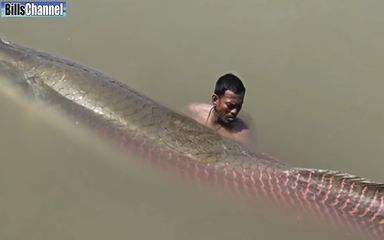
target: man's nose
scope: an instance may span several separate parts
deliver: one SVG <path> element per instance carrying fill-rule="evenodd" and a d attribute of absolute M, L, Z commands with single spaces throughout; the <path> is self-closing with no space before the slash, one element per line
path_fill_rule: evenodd
<path fill-rule="evenodd" d="M 237 115 L 239 111 L 237 108 L 232 108 L 234 109 L 231 109 L 230 113 L 233 115 Z"/>

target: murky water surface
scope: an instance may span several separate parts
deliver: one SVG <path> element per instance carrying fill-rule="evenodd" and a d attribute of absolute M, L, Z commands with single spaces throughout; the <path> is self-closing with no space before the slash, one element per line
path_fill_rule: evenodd
<path fill-rule="evenodd" d="M 50 52 L 98 69 L 134 87 L 147 95 L 176 110 L 180 110 L 191 101 L 209 101 L 214 82 L 221 73 L 232 71 L 239 74 L 247 86 L 246 104 L 243 109 L 251 118 L 258 145 L 263 149 L 295 166 L 341 170 L 384 183 L 384 165 L 383 94 L 384 22 L 382 1 L 281 1 L 174 1 L 104 1 L 68 1 L 68 16 L 63 19 L 0 19 L 0 35 L 20 44 Z M 245 204 L 238 199 L 223 200 L 215 195 L 169 178 L 160 171 L 146 167 L 101 141 L 89 133 L 21 98 L 5 86 L 0 87 L 0 239 L 121 239 L 125 238 L 148 239 L 323 239 L 344 239 L 337 233 L 322 233 L 322 227 L 306 225 L 296 216 L 272 212 L 261 205 Z"/>

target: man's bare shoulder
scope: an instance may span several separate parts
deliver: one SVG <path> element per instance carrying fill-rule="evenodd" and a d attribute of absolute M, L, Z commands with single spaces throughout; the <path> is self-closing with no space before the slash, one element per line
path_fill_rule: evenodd
<path fill-rule="evenodd" d="M 188 105 L 188 110 L 193 113 L 208 112 L 210 111 L 208 110 L 210 110 L 212 106 L 210 104 L 204 103 L 192 103 Z"/>
<path fill-rule="evenodd" d="M 192 103 L 188 105 L 188 115 L 190 116 L 197 121 L 203 124 L 204 124 L 205 121 L 208 115 L 210 110 L 213 107 L 209 104 L 205 103 Z"/>

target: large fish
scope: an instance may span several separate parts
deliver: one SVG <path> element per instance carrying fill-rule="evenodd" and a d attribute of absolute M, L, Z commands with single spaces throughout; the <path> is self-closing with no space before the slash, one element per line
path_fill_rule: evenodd
<path fill-rule="evenodd" d="M 221 138 L 218 134 L 193 120 L 169 109 L 120 82 L 95 70 L 64 59 L 13 44 L 0 38 L 0 75 L 14 83 L 34 98 L 62 112 L 77 124 L 84 125 L 117 142 L 122 146 L 162 165 L 166 165 L 183 173 L 206 181 L 224 185 L 248 194 L 264 196 L 279 202 L 302 206 L 327 218 L 341 222 L 370 238 L 384 239 L 384 185 L 351 175 L 335 171 L 312 169 L 295 168 L 262 153 L 255 153 L 234 142 Z"/>

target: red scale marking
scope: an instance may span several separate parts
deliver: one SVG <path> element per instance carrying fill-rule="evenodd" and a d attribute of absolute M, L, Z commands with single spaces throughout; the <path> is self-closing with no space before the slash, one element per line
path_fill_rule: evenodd
<path fill-rule="evenodd" d="M 333 179 L 332 175 L 329 179 L 327 188 L 326 193 L 324 197 L 321 201 L 322 205 L 323 203 L 324 205 L 327 200 L 331 192 L 331 191 L 333 184 Z"/>
<path fill-rule="evenodd" d="M 271 195 L 276 202 L 278 202 L 278 200 L 279 200 L 277 195 L 275 194 L 274 185 L 272 182 L 273 177 L 272 177 L 271 173 L 268 173 L 268 182 L 269 188 Z"/>
<path fill-rule="evenodd" d="M 249 181 L 249 176 L 247 176 L 246 171 L 245 167 L 244 169 L 243 167 L 241 174 L 241 178 L 243 183 L 248 183 Z"/>
<path fill-rule="evenodd" d="M 294 191 L 296 197 L 300 204 L 307 213 L 308 214 L 310 214 L 311 209 L 310 206 L 309 201 L 308 203 L 307 199 L 303 198 L 303 192 L 299 190 L 298 189 L 299 183 L 298 185 L 301 176 L 303 176 L 299 173 L 296 173 L 296 178 L 294 182 L 294 186 L 291 187 Z"/>
<path fill-rule="evenodd" d="M 340 207 L 339 206 L 339 210 L 343 210 L 347 207 L 350 202 L 350 200 L 351 199 L 347 198 L 343 205 Z"/>
<path fill-rule="evenodd" d="M 294 196 L 295 195 L 297 203 L 300 205 L 301 205 L 302 209 L 306 209 L 306 210 L 309 208 L 305 208 L 305 205 L 303 201 L 302 196 L 300 196 L 297 190 L 297 188 L 299 185 L 299 181 L 301 174 L 297 172 L 291 177 L 295 177 L 296 178 L 293 183 L 290 187 L 293 191 Z"/>
<path fill-rule="evenodd" d="M 371 200 L 370 204 L 365 210 L 362 214 L 358 215 L 361 217 L 363 217 L 367 215 L 371 210 L 376 200 L 378 194 L 378 190 L 376 190 L 374 196 Z"/>
<path fill-rule="evenodd" d="M 368 188 L 366 185 L 364 188 L 363 188 L 358 201 L 353 208 L 349 213 L 351 214 L 355 214 L 357 213 L 359 209 L 358 209 L 360 206 L 365 196 L 365 194 Z"/>
<path fill-rule="evenodd" d="M 343 206 L 342 204 L 339 208 L 339 210 L 344 210 L 348 205 L 351 201 L 350 197 L 353 192 L 353 189 L 355 185 L 355 183 L 353 183 L 349 186 L 349 190 L 347 196 L 345 196 L 345 200 L 346 199 L 343 204 Z"/>
<path fill-rule="evenodd" d="M 306 188 L 304 192 L 304 196 L 302 197 L 306 198 L 310 190 L 310 188 L 312 181 L 312 172 L 309 172 L 309 175 L 307 180 L 307 184 Z"/>
<path fill-rule="evenodd" d="M 204 171 L 205 179 L 208 180 L 210 175 L 209 170 L 208 170 L 210 166 L 210 164 L 207 164 L 204 169 Z"/>
<path fill-rule="evenodd" d="M 339 200 L 340 197 L 344 189 L 345 185 L 345 179 L 342 179 L 339 187 L 338 192 L 334 200 L 330 205 L 334 207 L 335 206 L 338 204 Z"/>
<path fill-rule="evenodd" d="M 369 220 L 369 222 L 374 222 L 377 217 L 379 217 L 379 216 L 381 213 L 384 207 L 384 196 L 382 196 L 381 199 L 380 207 L 378 209 L 375 213 Z"/>
<path fill-rule="evenodd" d="M 311 202 L 306 199 L 310 191 L 312 180 L 312 173 L 309 173 L 306 186 L 304 191 L 294 191 L 291 196 L 288 191 L 288 196 L 284 196 L 282 185 L 288 186 L 290 178 L 287 172 L 285 171 L 286 179 L 273 173 L 260 172 L 258 178 L 261 188 L 265 195 L 268 195 L 266 187 L 270 188 L 271 195 L 275 198 L 281 196 L 282 200 L 286 197 L 290 199 L 294 199 L 292 195 L 295 194 L 299 203 L 308 203 L 308 205 L 313 205 L 320 210 L 320 206 L 315 202 Z M 383 236 L 384 219 L 381 217 L 384 210 L 384 196 L 380 196 L 380 205 L 377 210 L 373 213 L 377 200 L 379 192 L 376 191 L 374 196 L 371 200 L 368 208 L 358 216 L 363 217 L 370 213 L 374 214 L 368 221 L 372 223 L 376 221 L 380 226 L 371 229 L 373 234 L 379 236 Z M 146 154 L 150 160 L 158 154 L 157 159 L 161 161 L 160 157 L 162 153 L 162 149 L 157 152 L 155 148 L 149 148 L 145 140 L 141 141 L 137 141 L 138 134 L 137 133 L 130 139 L 125 138 L 120 134 L 115 137 L 119 145 L 125 143 L 128 147 L 134 147 L 139 150 L 141 155 Z M 249 188 L 248 182 L 250 184 L 254 192 L 258 193 L 254 171 L 248 177 L 244 168 L 241 173 L 232 170 L 232 182 L 236 190 L 242 186 L 246 193 Z M 335 210 L 334 214 L 330 214 L 351 224 L 355 224 L 357 228 L 363 226 L 362 221 L 352 220 L 345 214 L 342 214 L 336 210 L 344 210 L 351 201 L 349 196 L 353 193 L 354 184 L 351 184 L 347 198 L 343 205 Z M 191 174 L 194 170 L 195 176 L 199 177 L 199 173 L 207 179 L 211 176 L 209 164 L 202 167 L 195 161 L 194 168 L 190 168 L 190 163 L 188 159 L 182 167 L 185 167 L 191 170 Z M 326 202 L 331 192 L 334 179 L 331 175 L 329 179 L 329 185 L 323 186 L 327 174 L 323 174 L 320 181 L 317 185 L 316 195 L 320 195 L 323 191 L 323 187 L 328 188 L 322 203 Z M 359 211 L 359 208 L 364 201 L 366 192 L 368 188 L 364 186 L 357 202 L 348 213 L 355 214 Z M 171 165 L 180 166 L 180 158 L 173 159 L 172 152 L 165 151 L 165 156 L 168 161 L 164 161 L 167 166 Z M 335 199 L 331 205 L 336 207 L 344 190 L 345 184 L 344 179 L 340 186 L 338 193 Z M 293 182 L 290 188 L 294 189 L 298 188 L 301 175 L 297 172 L 296 179 L 291 178 Z M 214 178 L 217 183 L 219 177 L 217 174 L 219 169 L 215 166 L 213 173 Z M 225 183 L 229 178 L 228 168 L 224 167 L 224 176 Z M 104 129 L 98 129 L 102 135 L 110 134 L 108 130 Z M 263 177 L 263 173 L 268 175 Z M 296 194 L 301 193 L 301 197 Z M 367 222 L 366 227 L 370 226 Z M 328 211 L 331 209 L 325 207 Z M 267 177 L 266 180 L 262 178 Z M 305 201 L 303 202 L 302 196 Z"/>
<path fill-rule="evenodd" d="M 251 194 L 249 190 L 249 177 L 244 173 L 246 173 L 246 169 L 244 167 L 241 174 L 241 178 L 242 186 L 246 195 L 249 196 L 251 196 Z"/>
<path fill-rule="evenodd" d="M 226 162 L 224 167 L 223 168 L 224 172 L 224 176 L 227 177 L 228 173 L 228 169 L 226 168 L 230 165 L 228 164 L 230 163 Z"/>
<path fill-rule="evenodd" d="M 283 192 L 281 187 L 280 184 L 279 176 L 275 175 L 275 179 L 276 185 L 278 189 L 279 194 L 283 197 Z"/>
<path fill-rule="evenodd" d="M 282 182 L 282 185 L 284 188 L 285 189 L 281 188 L 280 184 L 278 184 L 280 194 L 282 195 L 286 202 L 292 206 L 294 206 L 294 200 L 290 192 L 289 191 L 288 183 L 289 181 L 289 176 L 288 172 L 285 171 L 280 177 L 282 179 L 278 180 L 279 177 L 277 177 L 277 179 L 278 183 Z M 284 177 L 284 182 L 283 180 Z"/>
<path fill-rule="evenodd" d="M 293 184 L 292 189 L 296 189 L 298 186 L 299 179 L 301 175 L 299 174 L 301 173 L 296 173 L 296 180 L 294 182 L 294 186 Z"/>
<path fill-rule="evenodd" d="M 250 176 L 251 182 L 253 184 L 251 184 L 253 192 L 254 192 L 257 196 L 259 192 L 256 186 L 256 181 L 254 177 L 255 173 L 256 172 L 252 171 Z"/>
<path fill-rule="evenodd" d="M 349 191 L 346 197 L 346 201 L 344 203 L 340 208 L 339 206 L 339 210 L 343 210 L 347 207 L 351 200 L 350 197 L 353 192 L 353 191 L 355 184 L 356 183 L 352 183 L 350 186 Z"/>
<path fill-rule="evenodd" d="M 228 187 L 228 181 L 227 177 L 228 173 L 227 166 L 228 165 L 226 162 L 226 165 L 223 169 L 224 173 L 223 178 L 223 183 L 225 188 L 227 189 Z"/>
<path fill-rule="evenodd" d="M 285 191 L 285 194 L 287 197 L 289 201 L 288 204 L 292 205 L 290 206 L 295 206 L 296 202 L 295 201 L 296 198 L 293 197 L 293 193 L 288 190 L 290 189 L 286 187 L 284 193 Z"/>
<path fill-rule="evenodd" d="M 237 176 L 237 172 L 234 170 L 232 170 L 232 175 L 234 182 L 236 180 Z"/>
<path fill-rule="evenodd" d="M 306 204 L 309 208 L 309 211 L 313 214 L 317 214 L 316 207 L 313 207 L 314 204 L 313 203 L 309 197 L 308 199 L 308 194 L 310 191 L 310 189 L 312 181 L 312 172 L 309 172 L 308 179 L 306 180 L 307 184 L 305 189 L 302 193 L 302 196 Z"/>
<path fill-rule="evenodd" d="M 234 190 L 238 193 L 240 192 L 239 187 L 239 185 L 237 181 L 237 174 L 236 170 L 232 170 L 232 184 L 234 188 Z"/>
<path fill-rule="evenodd" d="M 267 180 L 268 183 L 270 192 L 274 195 L 274 186 L 272 182 L 272 178 L 271 173 L 269 173 L 267 174 L 268 178 L 268 182 Z"/>
<path fill-rule="evenodd" d="M 288 187 L 289 177 L 289 173 L 287 172 L 284 173 L 285 178 L 284 185 L 286 187 Z"/>
<path fill-rule="evenodd" d="M 285 175 L 285 179 L 284 184 L 286 190 L 285 192 L 288 197 L 289 197 L 290 203 L 293 206 L 297 205 L 298 202 L 302 206 L 300 198 L 295 190 L 295 187 L 287 185 L 289 184 L 290 177 L 289 172 L 285 172 L 284 177 Z M 289 190 L 292 189 L 292 191 Z"/>
<path fill-rule="evenodd" d="M 263 181 L 263 174 L 261 170 L 258 178 L 258 179 L 260 183 L 261 189 L 264 195 L 267 196 L 267 193 L 265 189 L 265 185 Z"/>
<path fill-rule="evenodd" d="M 282 175 L 279 176 L 275 175 L 275 180 L 279 195 L 282 200 L 283 204 L 287 205 L 291 205 L 292 207 L 293 202 L 292 197 L 288 194 L 287 196 L 284 192 L 281 186 L 282 182 Z"/>

